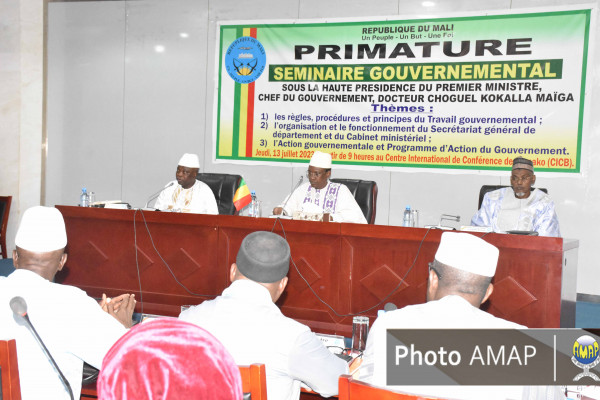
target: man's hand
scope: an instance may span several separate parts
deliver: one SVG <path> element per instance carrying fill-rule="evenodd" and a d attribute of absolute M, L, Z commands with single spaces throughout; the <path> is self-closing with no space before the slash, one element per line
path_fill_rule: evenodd
<path fill-rule="evenodd" d="M 124 294 L 111 299 L 107 298 L 104 293 L 100 304 L 103 310 L 104 310 L 116 319 L 127 328 L 129 328 L 133 325 L 132 316 L 136 303 L 136 301 L 133 294 Z"/>
<path fill-rule="evenodd" d="M 107 297 L 103 292 L 102 298 L 99 304 L 104 311 L 108 313 L 108 303 L 113 303 L 113 305 L 114 311 L 118 311 L 119 308 L 124 299 L 129 296 L 129 294 L 125 294 L 112 298 Z"/>
<path fill-rule="evenodd" d="M 281 207 L 275 207 L 273 210 L 273 215 L 279 215 L 283 213 L 283 208 Z"/>

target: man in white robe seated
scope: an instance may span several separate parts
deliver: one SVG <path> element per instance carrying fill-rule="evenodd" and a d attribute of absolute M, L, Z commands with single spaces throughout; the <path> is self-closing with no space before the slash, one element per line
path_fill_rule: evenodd
<path fill-rule="evenodd" d="M 132 325 L 132 315 L 135 305 L 134 295 L 126 294 L 109 300 L 104 296 L 100 304 L 80 289 L 72 286 L 53 283 L 56 273 L 62 269 L 68 259 L 65 250 L 67 238 L 64 220 L 61 213 L 56 208 L 36 206 L 25 210 L 15 238 L 16 249 L 13 253 L 13 260 L 16 270 L 7 277 L 0 277 L 0 339 L 16 339 L 21 395 L 23 400 L 37 400 L 41 399 L 66 400 L 71 398 L 69 393 L 33 335 L 20 317 L 15 318 L 9 304 L 16 296 L 24 300 L 28 317 L 69 384 L 74 398 L 80 399 L 83 365 L 84 361 L 96 368 L 100 368 L 105 355 L 111 347 Z"/>
<path fill-rule="evenodd" d="M 490 226 L 494 232 L 504 232 L 513 230 L 524 231 L 535 231 L 541 236 L 561 237 L 558 219 L 555 210 L 554 203 L 548 195 L 539 189 L 531 190 L 536 181 L 533 164 L 530 160 L 519 157 L 513 160 L 510 188 L 502 188 L 485 194 L 481 207 L 471 220 L 471 226 Z"/>
<path fill-rule="evenodd" d="M 235 260 L 230 269 L 231 285 L 223 291 L 222 295 L 185 310 L 180 314 L 179 319 L 196 324 L 213 334 L 229 351 L 238 365 L 247 365 L 255 363 L 265 363 L 266 369 L 268 399 L 281 400 L 299 400 L 301 382 L 325 397 L 338 394 L 338 377 L 347 373 L 355 366 L 348 366 L 345 361 L 331 353 L 309 327 L 283 315 L 276 303 L 287 285 L 290 259 L 290 247 L 284 238 L 271 232 L 257 231 L 246 236 L 243 240 Z"/>
<path fill-rule="evenodd" d="M 444 232 L 434 259 L 430 265 L 427 288 L 427 303 L 412 305 L 393 311 L 386 312 L 377 318 L 369 333 L 361 367 L 358 374 L 360 380 L 395 391 L 453 399 L 491 400 L 496 399 L 565 399 L 559 388 L 538 386 L 534 387 L 508 386 L 388 386 L 386 382 L 387 371 L 386 352 L 386 329 L 526 329 L 526 327 L 494 316 L 479 309 L 493 292 L 492 278 L 495 274 L 499 252 L 496 247 L 471 234 Z"/>
<path fill-rule="evenodd" d="M 282 214 L 302 219 L 302 214 L 309 216 L 323 216 L 323 221 L 361 223 L 366 225 L 367 221 L 361 209 L 352 194 L 345 185 L 328 181 L 331 175 L 331 154 L 316 151 L 311 158 L 307 172 L 309 182 L 301 185 L 279 206 L 273 209 L 274 216 Z"/>
<path fill-rule="evenodd" d="M 160 194 L 155 204 L 154 208 L 163 211 L 204 214 L 218 214 L 218 207 L 213 193 L 209 186 L 202 182 L 196 179 L 199 168 L 199 157 L 195 154 L 190 154 L 186 153 L 181 158 L 178 164 L 176 172 L 176 180 L 169 182 L 165 188 Z"/>

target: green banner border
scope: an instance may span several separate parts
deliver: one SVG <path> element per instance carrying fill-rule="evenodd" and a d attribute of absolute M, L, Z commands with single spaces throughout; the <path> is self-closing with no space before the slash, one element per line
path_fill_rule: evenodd
<path fill-rule="evenodd" d="M 538 167 L 536 171 L 549 172 L 581 173 L 581 152 L 584 116 L 586 77 L 589 47 L 589 39 L 592 9 L 588 8 L 581 9 L 525 13 L 454 17 L 415 19 L 399 19 L 328 22 L 302 23 L 272 23 L 250 24 L 233 24 L 221 23 L 219 27 L 219 55 L 217 95 L 218 99 L 216 119 L 216 138 L 215 159 L 219 160 L 300 163 L 308 163 L 309 160 L 263 158 L 257 157 L 219 156 L 221 105 L 221 93 L 223 70 L 223 34 L 225 30 L 237 29 L 250 28 L 310 27 L 321 26 L 359 26 L 368 23 L 375 26 L 388 24 L 392 22 L 396 24 L 462 21 L 526 18 L 542 18 L 552 16 L 584 15 L 585 19 L 581 85 L 580 90 L 580 101 L 577 143 L 576 168 L 572 169 Z M 386 168 L 405 168 L 448 169 L 473 170 L 488 170 L 503 171 L 510 170 L 510 167 L 460 166 L 454 165 L 406 164 L 363 162 L 333 161 L 335 165 L 372 166 Z"/>

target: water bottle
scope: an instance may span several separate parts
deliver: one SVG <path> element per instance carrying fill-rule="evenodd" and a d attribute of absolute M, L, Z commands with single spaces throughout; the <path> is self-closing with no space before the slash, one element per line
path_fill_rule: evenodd
<path fill-rule="evenodd" d="M 402 226 L 407 227 L 412 227 L 413 225 L 413 217 L 411 209 L 411 207 L 407 205 L 403 215 L 403 222 Z"/>
<path fill-rule="evenodd" d="M 257 198 L 256 193 L 255 191 L 251 191 L 251 202 L 249 210 L 249 217 L 258 217 L 258 202 Z"/>
<path fill-rule="evenodd" d="M 82 191 L 80 197 L 80 204 L 78 204 L 82 207 L 87 207 L 89 206 L 87 190 L 85 187 L 81 189 L 83 190 Z"/>

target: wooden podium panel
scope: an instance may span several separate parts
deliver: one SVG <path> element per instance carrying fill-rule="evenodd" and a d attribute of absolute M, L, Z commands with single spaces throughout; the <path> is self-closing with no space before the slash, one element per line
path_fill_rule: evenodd
<path fill-rule="evenodd" d="M 211 298 L 219 294 L 228 283 L 226 271 L 218 269 L 218 237 L 217 216 L 133 211 L 94 208 L 58 207 L 65 218 L 68 239 L 68 259 L 64 268 L 57 276 L 57 281 L 80 287 L 93 297 L 101 297 L 102 293 L 112 296 L 124 293 L 135 293 L 139 304 L 137 310 L 142 312 L 172 315 L 176 315 L 182 304 L 196 304 L 207 298 Z M 190 295 L 173 277 L 192 292 L 203 296 Z"/>
<path fill-rule="evenodd" d="M 292 258 L 287 289 L 278 302 L 284 314 L 308 325 L 315 331 L 351 336 L 352 314 L 363 313 L 371 318 L 371 322 L 385 303 L 390 302 L 400 307 L 425 302 L 428 264 L 433 260 L 442 232 L 420 228 L 312 222 L 231 216 L 166 213 L 148 211 L 118 210 L 57 206 L 64 216 L 67 228 L 69 256 L 65 268 L 57 276 L 57 282 L 78 286 L 94 297 L 100 297 L 102 293 L 113 296 L 126 292 L 135 293 L 138 301 L 136 311 L 175 316 L 179 314 L 181 305 L 196 304 L 220 294 L 229 284 L 229 272 L 242 240 L 248 233 L 258 230 L 272 231 L 286 237 L 290 245 Z M 561 238 L 530 237 L 511 235 L 487 234 L 484 239 L 500 248 L 499 265 L 494 279 L 495 291 L 483 308 L 495 315 L 531 327 L 574 326 L 576 260 L 566 264 L 568 254 L 576 254 L 578 241 L 570 241 L 568 247 Z"/>

